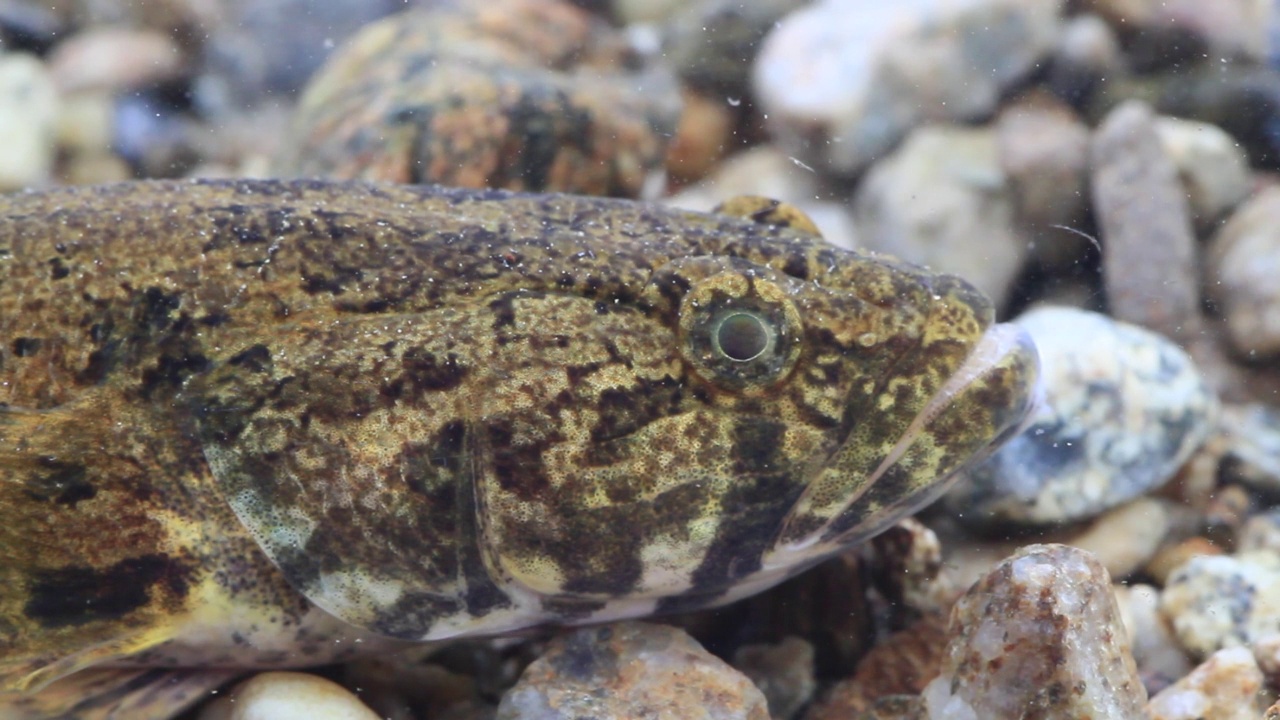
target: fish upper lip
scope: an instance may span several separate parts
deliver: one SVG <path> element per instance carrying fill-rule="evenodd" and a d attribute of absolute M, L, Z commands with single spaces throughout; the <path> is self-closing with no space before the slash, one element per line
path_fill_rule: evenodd
<path fill-rule="evenodd" d="M 1001 359 L 1028 346 L 1033 347 L 1029 336 L 1021 327 L 1008 323 L 1000 323 L 989 327 L 961 365 L 933 395 L 924 408 L 920 410 L 894 446 L 868 478 L 867 487 L 871 486 L 900 459 L 915 440 L 920 430 L 950 405 L 952 401 Z M 1028 402 L 1019 421 L 1021 424 L 1029 416 L 1032 403 Z"/>

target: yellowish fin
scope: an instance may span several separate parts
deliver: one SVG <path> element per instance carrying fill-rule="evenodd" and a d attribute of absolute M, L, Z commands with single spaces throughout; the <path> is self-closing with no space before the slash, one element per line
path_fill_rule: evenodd
<path fill-rule="evenodd" d="M 211 693 L 244 672 L 235 670 L 93 669 L 63 678 L 33 694 L 0 693 L 0 717 L 11 720 L 167 720 L 204 699 Z"/>

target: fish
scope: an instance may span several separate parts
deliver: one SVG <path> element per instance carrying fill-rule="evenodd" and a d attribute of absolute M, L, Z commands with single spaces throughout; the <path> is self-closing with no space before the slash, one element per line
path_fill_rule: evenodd
<path fill-rule="evenodd" d="M 320 180 L 194 180 L 54 188 L 0 196 L 0 705 L 14 717 L 169 717 L 227 678 L 228 669 L 307 667 L 432 641 L 509 633 L 540 625 L 596 623 L 718 606 L 761 591 L 867 539 L 941 495 L 955 474 L 1017 432 L 1035 399 L 1039 369 L 1035 348 L 1022 330 L 994 320 L 992 302 L 966 281 L 891 258 L 833 247 L 795 207 L 763 198 L 734 198 L 708 214 L 620 199 Z"/>

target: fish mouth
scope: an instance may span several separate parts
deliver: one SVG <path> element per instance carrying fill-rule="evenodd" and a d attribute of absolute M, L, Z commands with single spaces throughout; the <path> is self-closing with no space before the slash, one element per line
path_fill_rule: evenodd
<path fill-rule="evenodd" d="M 771 550 L 765 552 L 764 567 L 794 564 L 798 557 L 825 555 L 878 534 L 898 520 L 935 500 L 950 487 L 960 470 L 978 463 L 1027 426 L 1041 397 L 1039 356 L 1029 335 L 1019 326 L 1005 323 L 989 326 L 964 360 L 915 415 L 895 443 L 870 472 L 852 484 L 846 498 L 818 511 L 806 506 L 807 498 L 802 495 L 786 518 Z"/>
<path fill-rule="evenodd" d="M 985 382 L 993 374 L 1007 367 L 1026 367 L 1037 376 L 1026 385 L 1030 391 L 1019 396 L 1016 405 L 1011 408 L 999 431 L 986 446 L 974 453 L 964 465 L 953 470 L 951 474 L 966 466 L 974 464 L 1027 426 L 1034 414 L 1030 411 L 1041 401 L 1042 393 L 1041 383 L 1037 381 L 1039 365 L 1038 354 L 1030 336 L 1020 327 L 1007 323 L 995 324 L 987 330 L 964 362 L 936 393 L 912 421 L 898 442 L 867 479 L 868 484 L 875 483 L 904 456 L 910 447 L 939 415 L 958 401 L 968 391 Z"/>

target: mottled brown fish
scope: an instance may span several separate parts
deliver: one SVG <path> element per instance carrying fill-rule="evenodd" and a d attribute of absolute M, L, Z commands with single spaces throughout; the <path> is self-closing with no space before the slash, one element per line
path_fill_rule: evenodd
<path fill-rule="evenodd" d="M 1011 432 L 1027 413 L 1037 370 L 1034 350 L 1019 331 L 993 323 L 990 302 L 960 279 L 829 246 L 787 206 L 741 199 L 710 215 L 610 199 L 327 182 L 217 181 L 139 183 L 0 196 L 0 688 L 13 713 L 101 717 L 113 706 L 159 717 L 218 674 L 129 671 L 123 686 L 82 671 L 97 666 L 240 668 L 319 664 L 410 641 L 499 633 L 543 623 L 580 623 L 717 605 L 757 592 L 876 532 L 941 493 L 950 475 Z"/>

